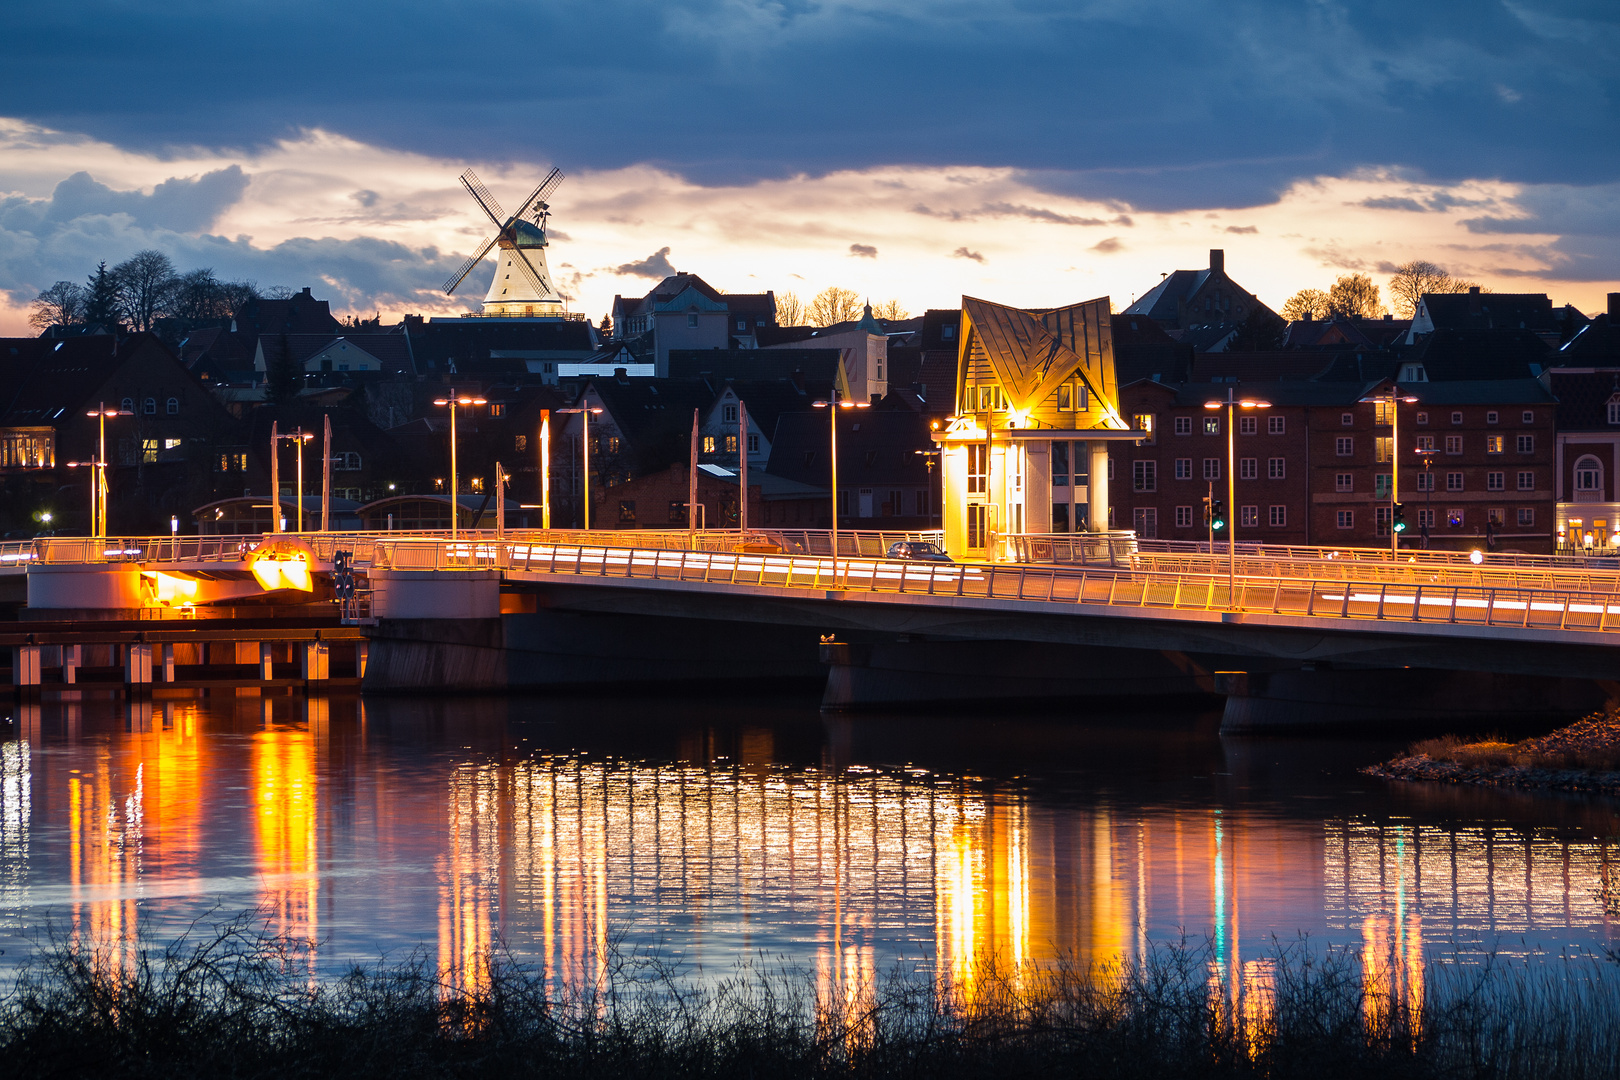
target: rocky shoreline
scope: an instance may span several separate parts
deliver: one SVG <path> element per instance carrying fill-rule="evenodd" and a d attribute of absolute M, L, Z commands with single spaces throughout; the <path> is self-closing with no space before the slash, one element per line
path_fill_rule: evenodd
<path fill-rule="evenodd" d="M 1360 770 L 1363 774 L 1390 780 L 1405 780 L 1612 795 L 1620 795 L 1620 708 L 1612 707 L 1549 734 L 1515 743 L 1496 741 L 1466 741 L 1455 736 L 1418 742 L 1400 757 Z"/>
<path fill-rule="evenodd" d="M 1451 761 L 1437 761 L 1424 754 L 1413 754 L 1359 770 L 1364 774 L 1390 780 L 1424 781 L 1485 786 L 1552 790 L 1593 794 L 1620 795 L 1620 771 L 1596 771 L 1584 769 L 1552 769 L 1521 766 L 1470 766 Z"/>

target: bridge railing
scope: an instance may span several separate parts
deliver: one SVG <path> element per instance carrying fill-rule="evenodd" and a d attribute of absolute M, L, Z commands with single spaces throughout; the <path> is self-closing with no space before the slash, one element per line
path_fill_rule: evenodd
<path fill-rule="evenodd" d="M 1230 589 L 1226 575 L 1009 564 L 947 564 L 893 560 L 681 550 L 635 549 L 521 542 L 412 545 L 408 540 L 394 546 L 395 560 L 436 561 L 440 568 L 484 567 L 516 573 L 630 579 L 827 592 L 953 597 L 1033 603 L 1036 610 L 1059 610 L 1083 605 L 1155 611 L 1224 613 L 1610 632 L 1620 628 L 1620 601 L 1612 594 L 1571 590 L 1462 584 L 1434 585 L 1322 578 L 1243 578 Z"/>

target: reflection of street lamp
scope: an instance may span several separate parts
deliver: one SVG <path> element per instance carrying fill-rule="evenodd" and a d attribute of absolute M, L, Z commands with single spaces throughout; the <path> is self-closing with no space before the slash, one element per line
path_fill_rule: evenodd
<path fill-rule="evenodd" d="M 1429 549 L 1430 530 L 1433 521 L 1432 508 L 1432 502 L 1433 482 L 1431 469 L 1434 457 L 1438 452 L 1432 449 L 1420 449 L 1415 452 L 1422 462 L 1425 478 L 1424 485 L 1426 493 L 1426 505 L 1424 523 L 1421 530 L 1424 550 Z"/>
<path fill-rule="evenodd" d="M 1392 556 L 1398 554 L 1399 530 L 1397 526 L 1397 516 L 1399 512 L 1398 483 L 1398 403 L 1416 403 L 1419 399 L 1414 396 L 1401 396 L 1397 387 L 1393 383 L 1388 394 L 1376 394 L 1359 399 L 1359 403 L 1390 404 L 1391 440 L 1391 488 L 1390 527 Z"/>
<path fill-rule="evenodd" d="M 435 406 L 448 406 L 450 419 L 450 485 L 451 539 L 455 541 L 458 531 L 457 472 L 457 445 L 456 418 L 458 406 L 469 407 L 487 404 L 487 400 L 481 397 L 459 395 L 453 387 L 448 397 L 434 400 Z"/>
<path fill-rule="evenodd" d="M 813 407 L 829 409 L 831 458 L 830 464 L 831 484 L 832 518 L 831 527 L 833 570 L 833 578 L 836 585 L 838 578 L 838 531 L 837 453 L 836 422 L 839 409 L 860 408 L 868 408 L 870 403 L 839 400 L 836 385 L 832 400 L 817 400 L 812 403 Z"/>
<path fill-rule="evenodd" d="M 108 417 L 127 416 L 133 415 L 132 410 L 114 409 L 101 402 L 97 409 L 87 412 L 87 416 L 98 418 L 99 434 L 98 453 L 96 461 L 99 467 L 93 473 L 92 535 L 105 537 L 107 533 L 107 510 L 109 487 L 105 471 L 107 459 L 105 443 L 105 422 Z"/>
<path fill-rule="evenodd" d="M 588 531 L 590 527 L 589 474 L 589 463 L 590 447 L 588 431 L 589 415 L 603 413 L 602 407 L 585 407 L 561 409 L 555 411 L 562 414 L 579 414 L 582 418 L 582 435 L 583 453 L 582 486 L 583 503 L 582 528 Z"/>
<path fill-rule="evenodd" d="M 1227 474 L 1228 478 L 1228 508 L 1234 519 L 1228 522 L 1229 574 L 1229 602 L 1235 603 L 1235 546 L 1236 518 L 1240 517 L 1235 497 L 1235 408 L 1252 409 L 1265 409 L 1271 407 L 1271 402 L 1257 399 L 1235 399 L 1233 388 L 1228 387 L 1226 401 L 1210 400 L 1205 403 L 1205 409 L 1218 410 L 1224 404 L 1227 410 L 1228 452 Z"/>

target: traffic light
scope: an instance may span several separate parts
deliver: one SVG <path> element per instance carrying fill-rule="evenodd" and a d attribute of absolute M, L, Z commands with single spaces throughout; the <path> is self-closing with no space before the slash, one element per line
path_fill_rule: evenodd
<path fill-rule="evenodd" d="M 1223 500 L 1219 499 L 1214 499 L 1212 506 L 1212 516 L 1211 527 L 1216 531 L 1220 531 L 1224 529 L 1226 523 L 1225 518 Z"/>
<path fill-rule="evenodd" d="M 1396 502 L 1393 506 L 1393 517 L 1392 528 L 1394 532 L 1398 534 L 1404 532 L 1407 528 L 1404 518 L 1404 504 Z"/>

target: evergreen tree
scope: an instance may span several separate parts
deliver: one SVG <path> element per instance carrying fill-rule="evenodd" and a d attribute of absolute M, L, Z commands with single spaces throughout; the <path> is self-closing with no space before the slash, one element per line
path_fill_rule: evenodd
<path fill-rule="evenodd" d="M 118 290 L 116 277 L 107 267 L 104 261 L 99 264 L 96 272 L 89 277 L 84 294 L 82 316 L 85 323 L 92 326 L 100 325 L 110 331 L 114 330 L 118 322 Z"/>

